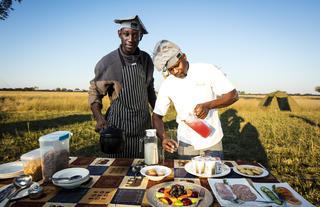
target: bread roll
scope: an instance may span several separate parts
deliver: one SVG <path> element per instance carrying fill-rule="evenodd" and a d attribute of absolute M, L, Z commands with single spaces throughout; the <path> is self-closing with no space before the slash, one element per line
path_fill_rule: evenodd
<path fill-rule="evenodd" d="M 149 169 L 146 173 L 147 175 L 152 176 L 157 176 L 157 174 L 156 170 L 152 169 Z"/>

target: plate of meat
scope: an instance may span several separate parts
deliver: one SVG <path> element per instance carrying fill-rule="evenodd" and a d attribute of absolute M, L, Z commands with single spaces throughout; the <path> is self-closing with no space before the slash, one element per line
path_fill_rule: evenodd
<path fill-rule="evenodd" d="M 218 201 L 221 206 L 266 206 L 266 203 L 261 203 L 265 201 L 266 201 L 248 182 L 245 178 L 234 178 L 232 179 L 208 179 L 208 181 L 213 192 Z"/>

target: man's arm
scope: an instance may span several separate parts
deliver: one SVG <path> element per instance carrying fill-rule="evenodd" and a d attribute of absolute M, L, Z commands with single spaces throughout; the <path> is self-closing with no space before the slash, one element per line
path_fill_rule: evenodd
<path fill-rule="evenodd" d="M 159 115 L 155 113 L 154 112 L 152 117 L 153 123 L 154 128 L 157 130 L 157 136 L 161 139 L 162 143 L 162 145 L 163 149 L 173 154 L 175 147 L 178 147 L 178 143 L 176 141 L 172 139 L 167 137 L 165 133 L 164 124 L 162 118 L 163 120 L 163 116 Z"/>
<path fill-rule="evenodd" d="M 107 128 L 107 124 L 106 121 L 101 112 L 102 106 L 102 98 L 103 96 L 98 92 L 96 83 L 94 82 L 96 81 L 90 81 L 90 85 L 88 93 L 88 101 L 90 108 L 97 123 L 95 129 L 96 132 L 100 132 L 102 130 Z"/>
<path fill-rule="evenodd" d="M 107 128 L 107 123 L 104 117 L 101 112 L 102 107 L 100 103 L 96 102 L 92 104 L 91 105 L 91 109 L 94 117 L 97 122 L 95 129 L 96 132 L 100 132 L 102 130 Z"/>
<path fill-rule="evenodd" d="M 156 100 L 156 97 L 157 99 L 156 94 L 154 88 L 153 79 L 152 81 L 149 85 L 147 91 L 148 89 L 148 100 L 152 108 L 153 109 L 154 109 Z"/>
<path fill-rule="evenodd" d="M 150 104 L 153 110 L 155 106 L 156 98 L 157 98 L 156 95 L 154 87 L 154 80 L 153 76 L 154 70 L 154 66 L 151 57 L 147 54 L 146 58 L 146 62 L 147 80 L 148 85 L 147 87 L 148 97 L 148 101 Z"/>
<path fill-rule="evenodd" d="M 224 94 L 219 98 L 218 99 L 203 103 L 199 104 L 195 107 L 194 112 L 198 118 L 204 119 L 207 115 L 210 109 L 219 108 L 221 108 L 229 106 L 237 101 L 238 101 L 239 98 L 238 93 L 236 89 L 235 89 L 231 91 L 225 94 Z"/>

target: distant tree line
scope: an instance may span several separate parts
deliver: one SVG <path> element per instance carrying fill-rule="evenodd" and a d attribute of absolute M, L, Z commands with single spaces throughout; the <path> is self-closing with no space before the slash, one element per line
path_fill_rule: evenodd
<path fill-rule="evenodd" d="M 45 91 L 62 92 L 86 92 L 88 91 L 84 89 L 74 88 L 76 89 L 59 88 L 59 87 L 55 89 L 40 89 L 37 87 L 25 87 L 23 88 L 0 88 L 0 91 Z"/>
<path fill-rule="evenodd" d="M 317 95 L 309 93 L 302 94 L 300 93 L 288 93 L 285 91 L 281 91 L 285 93 L 286 93 L 291 96 L 317 96 Z M 264 93 L 247 93 L 244 91 L 238 91 L 239 95 L 267 95 Z M 320 87 L 319 86 L 319 91 L 315 90 L 318 92 L 320 91 Z"/>
<path fill-rule="evenodd" d="M 0 3 L 0 20 L 4 20 L 9 16 L 9 12 L 14 10 L 12 6 L 13 0 L 1 0 Z M 21 3 L 22 0 L 15 0 L 16 2 Z"/>
<path fill-rule="evenodd" d="M 0 91 L 48 91 L 65 92 L 87 92 L 88 90 L 76 88 L 74 89 L 70 89 L 57 87 L 56 89 L 39 89 L 39 87 L 35 86 L 33 87 L 15 88 L 0 88 Z M 262 93 L 247 93 L 244 91 L 239 91 L 237 92 L 241 95 L 266 95 Z M 306 93 L 307 94 L 293 93 L 289 94 L 288 92 L 288 95 L 295 96 L 314 96 L 314 94 Z M 320 86 L 316 86 L 318 87 L 315 87 L 315 91 L 320 93 Z M 284 92 L 286 93 L 285 90 Z"/>

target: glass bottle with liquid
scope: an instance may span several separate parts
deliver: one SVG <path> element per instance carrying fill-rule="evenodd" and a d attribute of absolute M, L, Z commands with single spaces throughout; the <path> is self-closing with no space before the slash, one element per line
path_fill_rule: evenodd
<path fill-rule="evenodd" d="M 146 136 L 144 140 L 144 154 L 145 162 L 147 165 L 151 165 L 158 164 L 159 160 L 158 147 L 158 142 L 156 134 L 156 129 L 147 129 L 146 132 Z"/>

